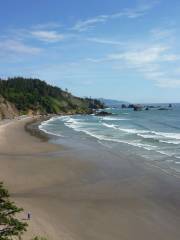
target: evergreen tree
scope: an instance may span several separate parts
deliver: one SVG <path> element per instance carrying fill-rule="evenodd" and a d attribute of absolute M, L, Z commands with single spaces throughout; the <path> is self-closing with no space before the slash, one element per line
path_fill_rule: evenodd
<path fill-rule="evenodd" d="M 15 217 L 15 215 L 23 210 L 22 208 L 18 208 L 15 204 L 15 203 L 10 201 L 9 198 L 9 194 L 7 190 L 3 187 L 3 183 L 0 183 L 0 240 L 8 240 L 12 239 L 13 236 L 17 236 L 19 237 L 26 231 L 27 223 L 22 222 Z"/>

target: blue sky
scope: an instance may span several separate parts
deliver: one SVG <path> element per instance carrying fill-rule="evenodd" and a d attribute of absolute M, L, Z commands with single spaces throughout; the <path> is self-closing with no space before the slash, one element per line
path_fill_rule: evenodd
<path fill-rule="evenodd" d="M 101 97 L 124 100 L 132 102 L 180 102 L 180 28 L 180 4 L 178 0 L 171 1 L 167 0 L 84 0 L 33 0 L 29 1 L 21 0 L 0 0 L 0 57 L 1 77 L 17 76 L 36 77 L 63 88 L 67 88 L 73 93 L 79 96 Z"/>

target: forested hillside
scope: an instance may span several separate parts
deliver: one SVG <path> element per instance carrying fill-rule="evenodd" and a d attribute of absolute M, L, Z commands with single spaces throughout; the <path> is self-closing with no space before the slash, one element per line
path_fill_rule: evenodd
<path fill-rule="evenodd" d="M 50 85 L 45 82 L 38 79 L 30 79 L 19 77 L 14 78 L 10 78 L 7 80 L 0 79 L 0 95 L 6 100 L 11 103 L 16 107 L 20 114 L 25 114 L 31 111 L 33 114 L 40 113 L 44 114 L 55 113 L 55 114 L 62 113 L 87 113 L 93 108 L 97 109 L 99 108 L 103 108 L 103 104 L 98 100 L 87 98 L 82 98 L 76 97 L 67 91 L 65 91 L 60 88 Z"/>

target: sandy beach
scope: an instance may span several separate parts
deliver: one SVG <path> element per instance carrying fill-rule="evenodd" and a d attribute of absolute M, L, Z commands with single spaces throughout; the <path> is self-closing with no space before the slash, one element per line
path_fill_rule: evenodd
<path fill-rule="evenodd" d="M 85 147 L 73 147 L 66 144 L 58 145 L 43 141 L 39 138 L 32 136 L 24 130 L 24 125 L 32 119 L 14 120 L 0 125 L 0 179 L 9 190 L 14 201 L 25 210 L 21 218 L 25 218 L 27 212 L 31 212 L 32 218 L 29 222 L 28 232 L 24 235 L 24 239 L 27 240 L 36 235 L 44 236 L 51 240 L 169 240 L 180 240 L 180 179 L 167 174 L 159 169 L 150 166 L 138 159 L 117 156 L 112 154 L 110 150 L 102 146 L 95 147 L 84 143 Z"/>

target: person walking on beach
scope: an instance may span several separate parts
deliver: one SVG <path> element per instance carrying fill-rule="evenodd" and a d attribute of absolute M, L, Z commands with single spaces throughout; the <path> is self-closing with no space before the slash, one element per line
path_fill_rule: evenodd
<path fill-rule="evenodd" d="M 31 214 L 32 213 L 28 212 L 27 217 L 28 220 L 32 219 L 31 218 Z"/>

